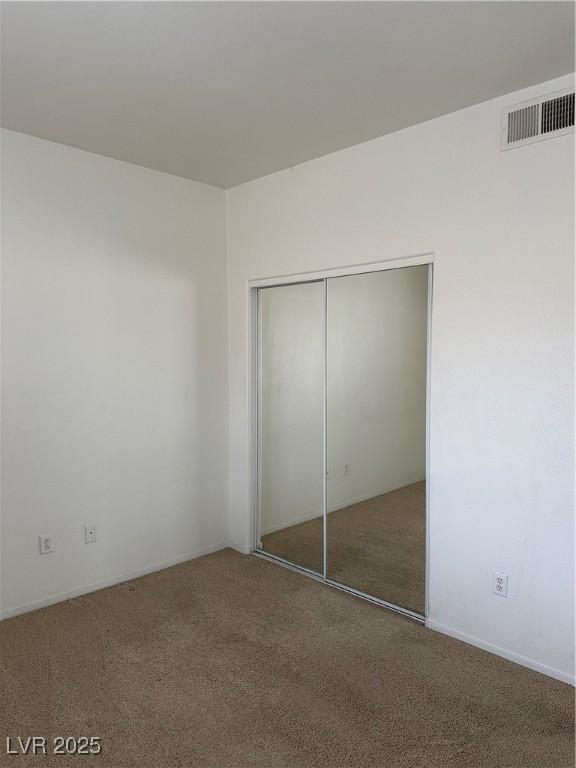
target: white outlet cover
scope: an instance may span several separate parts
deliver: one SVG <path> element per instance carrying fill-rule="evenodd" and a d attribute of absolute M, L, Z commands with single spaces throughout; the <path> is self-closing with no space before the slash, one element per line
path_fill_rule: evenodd
<path fill-rule="evenodd" d="M 501 572 L 494 572 L 493 577 L 493 581 L 492 590 L 493 594 L 503 597 L 507 597 L 508 587 L 508 574 Z"/>
<path fill-rule="evenodd" d="M 40 554 L 43 555 L 48 554 L 53 552 L 53 544 L 51 536 L 42 536 L 42 535 L 38 537 Z"/>
<path fill-rule="evenodd" d="M 84 529 L 85 535 L 85 544 L 97 542 L 96 526 L 94 523 L 90 525 L 85 525 Z"/>

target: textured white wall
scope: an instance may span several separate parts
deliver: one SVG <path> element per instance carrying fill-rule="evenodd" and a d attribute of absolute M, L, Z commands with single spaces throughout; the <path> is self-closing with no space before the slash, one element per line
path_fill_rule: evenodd
<path fill-rule="evenodd" d="M 434 251 L 435 263 L 432 331 L 429 624 L 563 679 L 573 679 L 574 562 L 573 491 L 573 308 L 574 137 L 562 137 L 507 152 L 500 152 L 501 108 L 572 84 L 572 78 L 561 78 L 382 138 L 240 186 L 227 193 L 230 361 L 230 521 L 232 542 L 246 552 L 250 545 L 250 472 L 249 303 L 248 280 L 352 265 Z M 490 594 L 493 570 L 506 571 L 510 577 L 508 599 Z"/>
<path fill-rule="evenodd" d="M 0 606 L 4 615 L 227 544 L 226 488 L 227 434 L 226 282 L 224 196 L 221 190 L 8 131 L 3 132 L 3 398 L 2 593 Z M 52 535 L 55 552 L 39 556 L 37 535 Z M 83 525 L 97 524 L 98 543 L 84 545 Z"/>

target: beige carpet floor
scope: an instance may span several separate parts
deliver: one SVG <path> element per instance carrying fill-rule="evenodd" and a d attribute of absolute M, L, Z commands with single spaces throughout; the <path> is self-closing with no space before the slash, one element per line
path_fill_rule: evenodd
<path fill-rule="evenodd" d="M 573 688 L 426 629 L 415 622 L 262 559 L 226 550 L 164 571 L 0 623 L 0 758 L 2 766 L 97 766 L 111 768 L 573 768 Z M 99 757 L 7 757 L 3 752 L 5 735 L 46 735 L 100 735 L 105 750 Z"/>
<path fill-rule="evenodd" d="M 425 585 L 425 552 L 426 516 L 425 482 L 413 484 L 333 512 L 328 515 L 328 577 L 332 580 L 424 615 Z M 322 571 L 322 548 L 323 526 L 321 517 L 262 536 L 263 550 L 318 572 Z"/>

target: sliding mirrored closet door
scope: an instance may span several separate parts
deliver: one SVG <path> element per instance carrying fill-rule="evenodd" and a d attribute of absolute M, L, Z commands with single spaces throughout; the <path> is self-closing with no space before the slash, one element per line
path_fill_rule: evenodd
<path fill-rule="evenodd" d="M 427 369 L 428 265 L 327 279 L 327 579 L 421 615 L 425 609 L 426 505 L 426 391 Z"/>
<path fill-rule="evenodd" d="M 258 289 L 258 487 L 256 550 L 312 572 L 331 583 L 418 615 L 425 614 L 427 430 L 426 426 L 429 289 L 429 265 L 425 264 Z"/>
<path fill-rule="evenodd" d="M 258 448 L 259 480 L 258 484 L 259 534 L 258 549 L 320 574 L 324 571 L 323 515 L 324 431 L 325 286 L 323 281 L 259 289 L 258 294 L 259 376 Z"/>

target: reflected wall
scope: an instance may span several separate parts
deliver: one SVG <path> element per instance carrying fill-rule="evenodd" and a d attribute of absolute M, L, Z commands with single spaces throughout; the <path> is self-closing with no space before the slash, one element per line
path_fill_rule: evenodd
<path fill-rule="evenodd" d="M 259 289 L 259 514 L 260 548 L 264 551 L 316 572 L 323 573 L 323 555 L 324 375 L 325 287 L 323 281 Z"/>

